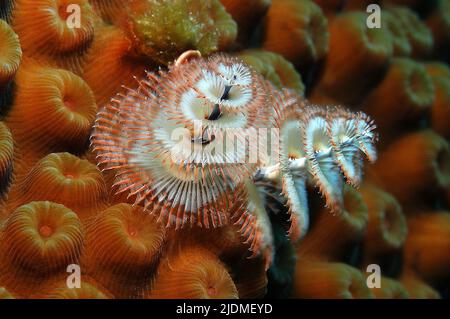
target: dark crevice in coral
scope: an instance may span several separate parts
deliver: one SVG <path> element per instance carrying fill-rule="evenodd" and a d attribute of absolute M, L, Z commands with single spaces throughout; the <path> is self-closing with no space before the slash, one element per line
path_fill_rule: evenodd
<path fill-rule="evenodd" d="M 6 169 L 5 174 L 5 175 L 0 177 L 0 198 L 4 197 L 6 194 L 12 181 L 13 169 L 12 165 L 11 165 Z"/>
<path fill-rule="evenodd" d="M 416 7 L 413 8 L 422 19 L 427 17 L 437 5 L 438 4 L 438 0 L 428 0 L 426 1 L 419 1 Z"/>
<path fill-rule="evenodd" d="M 5 21 L 10 22 L 12 11 L 14 4 L 14 0 L 0 0 L 0 19 L 7 20 Z"/>
<path fill-rule="evenodd" d="M 346 263 L 356 268 L 358 268 L 362 265 L 363 259 L 363 242 L 353 243 L 354 242 L 350 243 L 348 249 L 344 249 L 346 252 L 343 257 L 342 262 Z"/>
<path fill-rule="evenodd" d="M 10 82 L 4 87 L 0 87 L 0 119 L 8 114 L 8 113 L 11 108 L 13 101 L 15 90 L 15 86 L 14 82 Z"/>
<path fill-rule="evenodd" d="M 379 264 L 383 274 L 385 276 L 393 278 L 398 278 L 398 277 L 401 273 L 402 268 L 403 264 L 402 254 L 401 251 L 395 251 L 382 256 L 381 255 L 375 263 Z"/>
<path fill-rule="evenodd" d="M 297 71 L 301 74 L 302 80 L 305 86 L 305 97 L 308 97 L 316 86 L 323 72 L 325 64 L 325 60 L 322 60 L 312 65 L 306 70 L 301 70 L 297 69 Z"/>
<path fill-rule="evenodd" d="M 272 227 L 274 238 L 274 244 L 275 254 L 273 262 L 267 273 L 268 282 L 266 298 L 272 299 L 273 298 L 290 298 L 292 294 L 295 269 L 297 260 L 294 246 L 286 235 L 286 230 L 280 223 L 276 215 L 272 214 L 271 219 Z"/>

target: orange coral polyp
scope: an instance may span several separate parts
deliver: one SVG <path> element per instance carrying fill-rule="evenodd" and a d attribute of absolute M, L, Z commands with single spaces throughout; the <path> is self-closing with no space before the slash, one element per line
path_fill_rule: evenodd
<path fill-rule="evenodd" d="M 297 264 L 295 276 L 294 290 L 293 294 L 295 298 L 332 298 L 336 299 L 373 298 L 373 294 L 367 286 L 365 277 L 359 270 L 346 264 L 340 263 L 331 263 L 319 261 L 311 261 L 302 259 Z"/>
<path fill-rule="evenodd" d="M 450 117 L 450 69 L 445 63 L 433 62 L 425 65 L 428 74 L 431 76 L 434 87 L 435 95 L 434 102 L 431 108 L 431 125 L 434 130 L 449 140 L 450 138 L 450 127 L 448 124 L 448 120 Z"/>
<path fill-rule="evenodd" d="M 109 267 L 113 267 L 113 271 L 131 275 L 136 271 L 144 272 L 151 268 L 158 259 L 163 242 L 165 238 L 165 230 L 151 217 L 139 208 L 134 208 L 128 204 L 118 204 L 107 209 L 87 223 L 87 252 L 89 256 L 89 264 L 95 269 L 105 269 Z M 111 245 L 114 245 L 114 254 L 107 253 L 110 249 Z"/>
<path fill-rule="evenodd" d="M 309 63 L 315 63 L 321 60 L 325 56 L 328 51 L 328 23 L 320 7 L 311 1 L 273 0 L 264 21 L 264 34 L 263 45 L 264 49 L 275 52 L 280 54 L 297 66 L 304 67 Z M 280 33 L 280 28 L 284 31 Z"/>
<path fill-rule="evenodd" d="M 47 284 L 43 287 L 39 287 L 35 293 L 30 297 L 33 299 L 109 299 L 113 298 L 112 294 L 104 288 L 97 282 L 89 277 L 83 275 L 80 283 L 80 287 L 73 288 L 68 286 L 66 278 L 56 280 L 51 282 Z"/>
<path fill-rule="evenodd" d="M 158 275 L 147 297 L 151 298 L 184 299 L 196 299 L 200 298 L 215 299 L 234 299 L 238 298 L 238 293 L 235 285 L 231 277 L 226 268 L 214 254 L 209 251 L 202 248 L 194 247 L 186 247 L 175 254 L 168 255 L 162 262 L 159 268 Z"/>
<path fill-rule="evenodd" d="M 133 42 L 128 38 L 122 30 L 113 26 L 106 26 L 97 29 L 96 36 L 83 70 L 83 77 L 94 93 L 98 106 L 102 107 L 112 99 L 121 88 L 122 85 L 127 86 L 134 85 L 135 81 L 133 77 L 142 77 L 145 75 L 144 68 L 144 63 L 135 57 Z M 147 69 L 150 66 L 146 65 Z"/>
<path fill-rule="evenodd" d="M 393 54 L 393 46 L 391 34 L 387 28 L 371 29 L 366 27 L 366 14 L 362 12 L 347 12 L 339 15 L 330 22 L 329 29 L 330 34 L 329 47 L 329 53 L 326 59 L 324 72 L 320 79 L 319 86 L 315 89 L 320 89 L 330 97 L 342 103 L 355 104 L 359 102 L 383 74 L 391 59 Z"/>
<path fill-rule="evenodd" d="M 140 291 L 147 286 L 157 267 L 165 242 L 165 229 L 139 207 L 134 208 L 130 205 L 121 203 L 108 208 L 86 222 L 87 228 L 87 236 L 85 257 L 83 262 L 88 273 L 95 278 L 118 297 L 135 296 L 140 296 Z"/>
<path fill-rule="evenodd" d="M 344 198 L 343 209 L 337 214 L 331 214 L 329 209 L 323 209 L 319 211 L 310 231 L 303 240 L 299 246 L 297 251 L 299 255 L 331 261 L 339 261 L 350 251 L 357 246 L 365 234 L 367 228 L 368 218 L 368 209 L 359 192 L 350 186 L 344 187 Z"/>
<path fill-rule="evenodd" d="M 433 46 L 433 37 L 432 33 L 428 27 L 426 26 L 425 22 L 421 20 L 417 13 L 406 7 L 392 6 L 388 8 L 394 19 L 398 20 L 401 26 L 405 31 L 410 43 L 412 49 L 411 53 L 413 57 L 418 58 L 423 58 L 429 56 L 432 50 Z"/>
<path fill-rule="evenodd" d="M 87 0 L 36 0 L 32 1 L 22 0 L 17 0 L 14 12 L 12 24 L 14 28 L 19 35 L 25 54 L 32 56 L 61 54 L 84 49 L 89 45 L 93 38 L 94 34 L 94 17 L 92 9 Z M 80 10 L 80 21 L 81 27 L 70 27 L 68 23 L 68 19 L 74 12 L 68 12 L 70 5 L 76 5 Z"/>
<path fill-rule="evenodd" d="M 244 244 L 242 241 L 242 236 L 239 230 L 239 226 L 230 224 L 213 229 L 204 229 L 196 227 L 190 228 L 185 228 L 177 231 L 171 230 L 168 231 L 168 242 L 172 241 L 187 244 L 189 245 L 197 243 L 202 243 L 202 247 L 208 249 L 222 260 L 231 260 L 242 257 L 244 255 L 248 255 L 248 244 Z"/>
<path fill-rule="evenodd" d="M 65 272 L 68 265 L 79 262 L 79 258 L 83 247 L 84 233 L 82 225 L 76 214 L 69 209 L 62 205 L 45 201 L 47 202 L 32 202 L 18 208 L 6 220 L 0 243 L 0 250 L 2 254 L 2 265 L 9 269 L 13 269 L 44 275 L 53 274 L 57 272 Z"/>
<path fill-rule="evenodd" d="M 439 292 L 429 285 L 421 278 L 416 274 L 407 270 L 401 275 L 399 280 L 406 289 L 411 299 L 440 299 L 440 295 Z"/>
<path fill-rule="evenodd" d="M 78 153 L 85 148 L 96 113 L 96 106 L 94 96 L 88 85 L 79 77 L 69 71 L 38 66 L 31 63 L 19 73 L 17 81 L 17 95 L 12 109 L 6 120 L 21 146 L 27 145 L 31 149 L 47 152 L 52 151 L 63 151 L 70 150 Z M 70 109 L 64 102 L 70 101 Z"/>
<path fill-rule="evenodd" d="M 403 259 L 404 265 L 426 280 L 434 285 L 449 279 L 449 275 L 448 270 L 450 266 L 450 216 L 449 211 L 424 211 L 408 219 L 409 235 L 405 243 L 403 250 Z"/>
<path fill-rule="evenodd" d="M 371 289 L 376 299 L 405 299 L 409 298 L 409 294 L 407 290 L 402 283 L 397 280 L 390 278 L 382 276 L 380 282 L 380 288 L 376 287 Z"/>
<path fill-rule="evenodd" d="M 447 140 L 446 140 L 431 130 L 424 130 L 417 132 L 411 133 L 401 137 L 390 145 L 380 156 L 378 161 L 373 168 L 377 178 L 385 189 L 395 195 L 398 200 L 403 203 L 412 202 L 419 200 L 426 200 L 429 196 L 423 195 L 431 195 L 431 197 L 447 189 L 450 185 L 450 148 Z"/>
<path fill-rule="evenodd" d="M 400 21 L 390 12 L 385 9 L 383 13 L 385 18 L 384 22 L 386 27 L 388 28 L 391 34 L 393 43 L 394 56 L 410 56 L 412 49 L 411 44 L 408 38 L 407 33 Z"/>
<path fill-rule="evenodd" d="M 100 172 L 96 166 L 69 153 L 52 153 L 40 160 L 31 170 L 27 175 L 20 187 L 21 194 L 20 199 L 23 203 L 34 200 L 47 200 L 62 204 L 71 209 L 83 218 L 86 211 L 95 211 L 106 206 L 108 200 L 107 196 L 108 192 L 104 181 Z"/>
<path fill-rule="evenodd" d="M 97 14 L 100 15 L 103 20 L 109 23 L 116 23 L 119 21 L 123 20 L 118 18 L 124 14 L 125 9 L 125 5 L 130 0 L 89 0 L 90 3 Z"/>
<path fill-rule="evenodd" d="M 366 261 L 370 262 L 395 251 L 401 248 L 407 236 L 407 228 L 406 219 L 402 212 L 402 208 L 395 198 L 390 194 L 385 192 L 384 190 L 372 185 L 365 185 L 361 190 L 364 201 L 368 208 L 368 226 L 364 241 L 364 253 Z"/>
<path fill-rule="evenodd" d="M 377 124 L 386 138 L 390 133 L 400 129 L 407 124 L 412 124 L 416 123 L 427 114 L 434 100 L 434 90 L 432 80 L 428 75 L 424 66 L 414 60 L 406 58 L 394 58 L 382 82 L 374 89 L 365 102 L 365 111 L 377 120 Z"/>

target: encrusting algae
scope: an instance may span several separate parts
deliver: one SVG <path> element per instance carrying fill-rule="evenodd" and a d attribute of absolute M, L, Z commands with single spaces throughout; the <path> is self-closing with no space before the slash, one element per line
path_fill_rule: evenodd
<path fill-rule="evenodd" d="M 159 63 L 167 64 L 172 61 L 185 51 L 191 49 L 199 50 L 203 54 L 209 54 L 219 50 L 223 51 L 229 48 L 235 40 L 237 35 L 237 24 L 218 0 L 207 0 L 203 1 L 191 0 L 174 0 L 170 1 L 152 0 L 131 1 L 128 7 L 127 26 L 136 44 L 138 51 Z"/>
<path fill-rule="evenodd" d="M 0 0 L 0 298 L 86 299 L 133 298 L 418 298 L 448 298 L 450 254 L 450 133 L 448 46 L 448 1 L 381 0 L 381 28 L 370 29 L 366 26 L 368 1 L 246 0 Z M 368 264 L 381 266 L 381 288 L 368 287 Z M 67 285 L 68 265 L 80 267 L 82 275 L 79 290 Z M 224 141 L 233 133 L 232 152 Z M 174 131 L 181 140 L 173 139 Z"/>
<path fill-rule="evenodd" d="M 288 88 L 303 96 L 305 88 L 300 74 L 295 69 L 293 64 L 278 54 L 270 51 L 253 49 L 254 50 L 246 50 L 239 53 L 239 56 L 242 60 L 253 68 L 267 79 L 279 89 Z"/>

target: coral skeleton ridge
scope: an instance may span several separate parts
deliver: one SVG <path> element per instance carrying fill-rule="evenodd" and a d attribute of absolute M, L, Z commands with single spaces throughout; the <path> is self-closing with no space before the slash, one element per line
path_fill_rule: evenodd
<path fill-rule="evenodd" d="M 273 241 L 268 213 L 265 207 L 265 193 L 259 185 L 264 182 L 275 183 L 286 197 L 290 215 L 290 236 L 294 241 L 306 233 L 308 225 L 307 183 L 317 186 L 331 208 L 338 211 L 342 205 L 342 189 L 344 181 L 357 186 L 361 180 L 363 154 L 372 162 L 376 157 L 375 147 L 376 137 L 373 121 L 363 113 L 353 113 L 339 107 L 322 108 L 311 104 L 296 93 L 287 89 L 279 90 L 239 59 L 230 55 L 215 54 L 203 59 L 198 52 L 190 51 L 185 53 L 166 71 L 157 73 L 148 72 L 146 78 L 137 80 L 138 87 L 119 94 L 98 112 L 91 138 L 91 144 L 100 168 L 114 172 L 117 193 L 126 193 L 135 205 L 141 205 L 167 227 L 181 228 L 186 225 L 213 228 L 231 224 L 239 225 L 241 233 L 255 256 L 263 252 L 270 264 Z M 270 143 L 259 136 L 258 130 L 274 130 L 280 145 L 271 152 L 260 150 L 261 143 Z M 225 142 L 230 131 L 234 140 Z M 257 152 L 257 159 L 253 161 L 249 157 Z"/>

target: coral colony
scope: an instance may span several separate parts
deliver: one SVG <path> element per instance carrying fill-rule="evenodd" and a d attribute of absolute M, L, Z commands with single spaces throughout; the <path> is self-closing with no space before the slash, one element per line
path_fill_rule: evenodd
<path fill-rule="evenodd" d="M 157 74 L 149 72 L 145 78 L 138 81 L 139 87 L 118 95 L 98 113 L 91 141 L 99 165 L 105 170 L 114 170 L 116 191 L 134 198 L 134 205 L 141 205 L 167 227 L 173 226 L 177 229 L 184 226 L 217 227 L 232 223 L 239 226 L 245 241 L 251 243 L 250 250 L 256 255 L 263 251 L 269 266 L 273 249 L 273 237 L 264 203 L 264 192 L 258 189 L 256 181 L 273 181 L 279 184 L 288 204 L 291 224 L 289 234 L 293 241 L 304 235 L 308 227 L 307 182 L 317 186 L 326 199 L 327 205 L 339 211 L 343 201 L 342 189 L 344 180 L 353 185 L 358 185 L 361 179 L 363 153 L 372 161 L 376 158 L 374 146 L 376 138 L 373 122 L 363 113 L 353 113 L 339 107 L 323 108 L 312 105 L 292 91 L 277 89 L 239 59 L 225 54 L 216 54 L 203 59 L 198 52 L 190 51 L 183 54 L 168 71 L 161 71 Z M 261 129 L 266 133 L 268 129 L 280 131 L 269 146 L 257 148 L 270 142 L 257 132 Z M 257 151 L 257 160 L 251 160 L 254 156 Z"/>
<path fill-rule="evenodd" d="M 0 298 L 395 298 L 448 298 L 450 275 L 450 70 L 448 64 L 450 48 L 450 0 L 401 0 L 366 1 L 349 0 L 0 0 Z M 367 4 L 375 2 L 380 28 L 367 23 L 372 15 Z"/>

